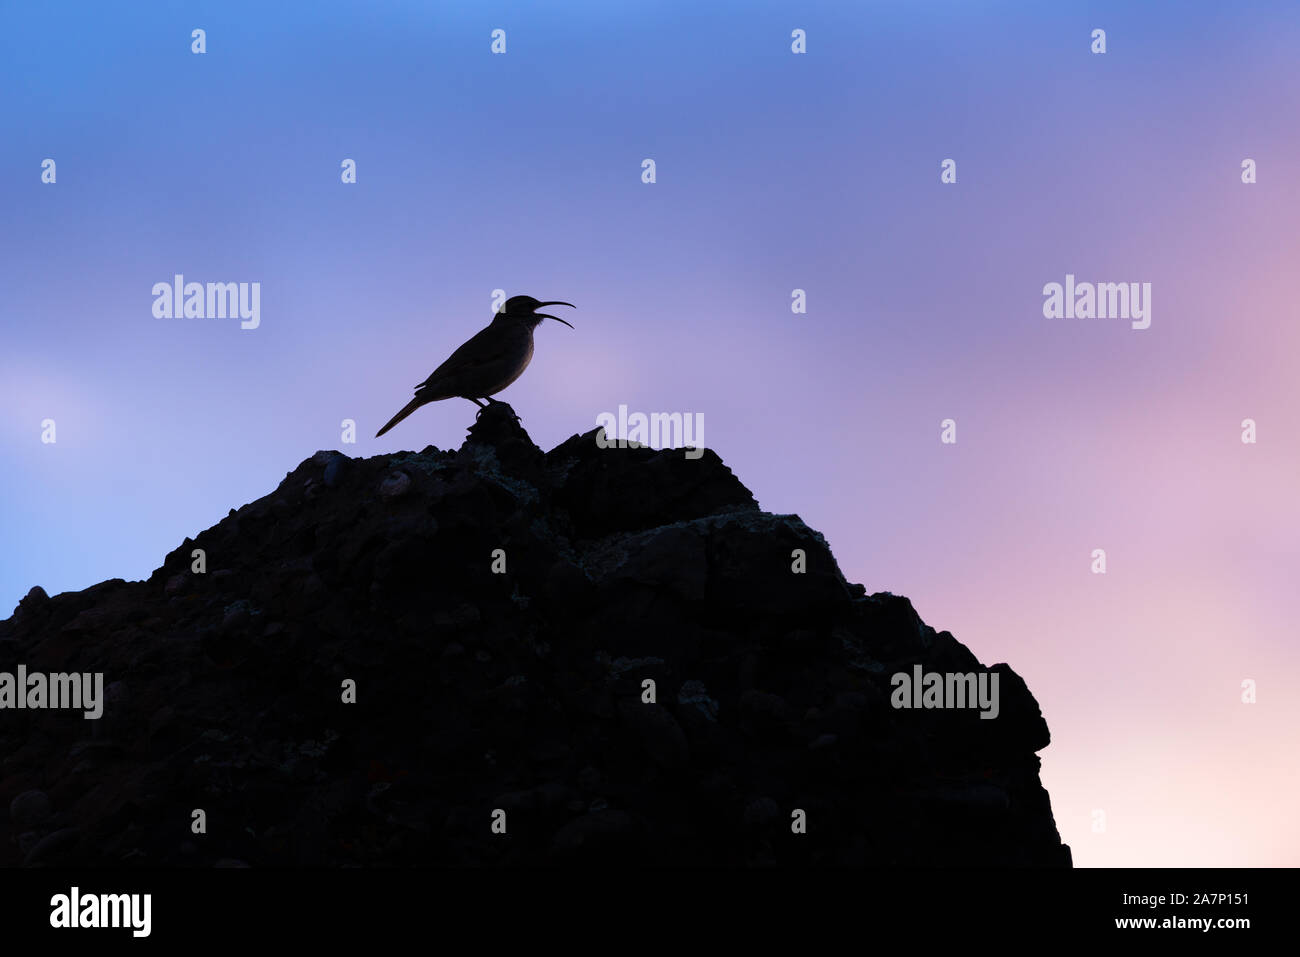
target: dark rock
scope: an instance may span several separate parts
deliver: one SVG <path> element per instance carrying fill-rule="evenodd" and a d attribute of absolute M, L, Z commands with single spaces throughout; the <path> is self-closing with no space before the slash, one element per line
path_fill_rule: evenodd
<path fill-rule="evenodd" d="M 322 479 L 327 488 L 334 488 L 339 485 L 350 459 L 341 453 L 333 452 L 325 463 Z"/>
<path fill-rule="evenodd" d="M 179 545 L 145 583 L 116 580 L 52 598 L 34 587 L 0 628 L 0 670 L 104 672 L 105 718 L 88 724 L 77 714 L 15 710 L 0 725 L 0 801 L 11 810 L 0 866 L 296 867 L 589 864 L 1070 866 L 1037 772 L 1049 730 L 1026 684 L 1005 664 L 986 667 L 952 635 L 924 625 L 907 599 L 846 583 L 823 537 L 795 516 L 766 514 L 712 450 L 688 460 L 681 450 L 598 448 L 592 431 L 542 454 L 504 402 L 478 415 L 462 448 L 356 458 L 324 450 L 291 471 L 275 490 Z M 891 675 L 916 668 L 999 677 L 999 717 L 987 721 L 971 710 L 893 708 Z M 196 806 L 209 811 L 209 833 L 189 838 L 185 825 Z M 808 812 L 807 834 L 787 833 L 793 808 Z M 491 812 L 509 810 L 508 835 L 491 834 Z M 192 574 L 192 549 L 205 549 L 211 574 Z M 357 704 L 343 703 L 347 681 L 356 682 Z M 497 548 L 506 554 L 506 574 L 493 567 Z M 658 704 L 644 701 L 653 680 Z"/>
<path fill-rule="evenodd" d="M 659 766 L 666 769 L 678 768 L 685 764 L 689 756 L 689 746 L 685 735 L 672 714 L 658 704 L 641 703 L 640 700 L 620 703 L 620 713 L 629 726 L 633 729 L 649 757 Z"/>
<path fill-rule="evenodd" d="M 37 866 L 62 865 L 67 866 L 75 860 L 73 854 L 80 844 L 81 836 L 79 830 L 75 827 L 58 830 L 44 837 L 28 851 L 22 863 L 25 867 Z"/>
<path fill-rule="evenodd" d="M 411 479 L 405 472 L 395 471 L 384 478 L 379 487 L 379 494 L 388 499 L 396 499 L 406 494 L 411 485 Z"/>
<path fill-rule="evenodd" d="M 10 819 L 14 827 L 21 830 L 37 828 L 52 815 L 52 805 L 47 794 L 39 790 L 28 790 L 14 797 L 9 806 Z"/>
<path fill-rule="evenodd" d="M 779 808 L 776 801 L 769 797 L 760 797 L 752 800 L 746 804 L 744 811 L 744 821 L 749 824 L 765 824 L 777 817 L 779 813 Z"/>
<path fill-rule="evenodd" d="M 643 852 L 644 833 L 632 816 L 623 811 L 607 809 L 593 811 L 571 821 L 557 832 L 553 844 L 557 857 L 562 860 L 596 863 L 610 859 L 638 862 Z"/>
<path fill-rule="evenodd" d="M 51 599 L 42 587 L 38 585 L 32 587 L 26 595 L 20 601 L 15 610 L 15 617 L 21 617 L 34 618 L 39 617 L 50 610 Z"/>
<path fill-rule="evenodd" d="M 692 708 L 710 722 L 716 722 L 720 706 L 716 700 L 708 695 L 707 689 L 703 683 L 697 680 L 688 680 L 682 686 L 678 695 L 678 703 L 688 708 Z"/>

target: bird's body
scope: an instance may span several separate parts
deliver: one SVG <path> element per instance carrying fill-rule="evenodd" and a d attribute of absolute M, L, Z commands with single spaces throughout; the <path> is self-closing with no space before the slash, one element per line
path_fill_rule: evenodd
<path fill-rule="evenodd" d="M 516 296 L 508 300 L 489 325 L 464 343 L 423 382 L 416 386 L 415 397 L 378 432 L 376 437 L 381 436 L 416 409 L 427 403 L 455 397 L 466 398 L 481 406 L 480 398 L 490 399 L 518 379 L 528 366 L 534 353 L 533 329 L 545 318 L 561 319 L 535 312 L 536 307 L 557 304 L 571 305 L 557 301 L 541 302 L 527 296 Z"/>

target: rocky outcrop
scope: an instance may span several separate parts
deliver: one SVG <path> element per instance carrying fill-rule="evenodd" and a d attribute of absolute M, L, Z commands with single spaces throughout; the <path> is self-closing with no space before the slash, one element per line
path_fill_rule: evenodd
<path fill-rule="evenodd" d="M 922 623 L 907 599 L 846 583 L 823 537 L 795 516 L 766 514 L 714 453 L 598 448 L 592 432 L 542 454 L 502 403 L 482 414 L 462 447 L 355 459 L 324 451 L 303 462 L 269 495 L 243 507 L 173 551 L 146 582 L 111 581 L 51 598 L 35 587 L 0 627 L 0 671 L 104 673 L 104 717 L 89 721 L 78 711 L 0 709 L 0 865 L 514 865 L 543 863 L 953 865 L 1070 866 L 1037 771 L 1050 735 L 1033 695 L 1006 664 L 985 668 L 961 642 Z M 998 676 L 997 718 L 966 708 L 898 708 L 892 675 L 922 671 Z M 207 831 L 193 832 L 198 809 Z"/>

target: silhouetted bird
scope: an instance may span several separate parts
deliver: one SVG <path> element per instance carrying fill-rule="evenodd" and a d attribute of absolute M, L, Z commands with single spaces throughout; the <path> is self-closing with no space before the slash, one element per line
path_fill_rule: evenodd
<path fill-rule="evenodd" d="M 415 397 L 375 435 L 380 437 L 419 407 L 430 402 L 455 397 L 467 398 L 486 409 L 480 397 L 492 402 L 491 396 L 503 390 L 518 378 L 530 363 L 534 351 L 533 330 L 546 317 L 574 327 L 561 318 L 536 312 L 536 308 L 558 304 L 575 308 L 570 303 L 558 301 L 543 302 L 526 295 L 508 299 L 489 325 L 463 344 L 422 383 L 416 386 Z"/>

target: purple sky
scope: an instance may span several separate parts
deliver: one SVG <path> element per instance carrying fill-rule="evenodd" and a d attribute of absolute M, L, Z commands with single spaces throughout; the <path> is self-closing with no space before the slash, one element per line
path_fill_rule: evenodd
<path fill-rule="evenodd" d="M 1054 733 L 1042 776 L 1078 865 L 1297 865 L 1300 507 L 1297 503 L 1300 324 L 1293 283 L 1300 209 L 1300 5 L 1207 3 L 975 4 L 501 4 L 274 7 L 224 2 L 0 7 L 0 284 L 0 511 L 0 615 L 36 583 L 55 593 L 114 577 L 145 578 L 180 541 L 268 491 L 317 448 L 363 455 L 461 442 L 474 408 L 459 399 L 422 409 L 378 442 L 369 438 L 447 353 L 489 320 L 493 289 L 573 302 L 575 330 L 544 324 L 529 372 L 505 393 L 538 444 L 547 449 L 616 409 L 702 413 L 706 439 L 770 512 L 796 512 L 827 536 L 848 579 L 909 596 L 928 624 L 951 631 L 984 662 L 1008 661 L 1030 684 Z M 1043 318 L 1043 286 L 1071 273 L 1081 281 L 1152 283 L 1152 324 Z M 151 287 L 179 273 L 196 282 L 261 282 L 261 322 L 154 319 Z M 340 444 L 342 419 L 357 420 L 358 443 Z M 189 52 L 193 28 L 207 29 L 207 54 Z M 492 29 L 507 30 L 507 54 L 490 54 Z M 1090 573 L 1092 549 L 1106 549 L 1108 573 Z M 790 313 L 794 288 L 807 290 L 808 314 Z M 790 52 L 792 29 L 807 30 L 808 53 Z M 1107 30 L 1107 53 L 1089 52 L 1093 28 Z M 944 418 L 957 420 L 957 444 L 939 442 Z M 357 184 L 339 182 L 344 158 L 357 161 Z M 957 183 L 939 182 L 943 159 L 957 160 Z M 1241 443 L 1242 419 L 1257 421 L 1258 443 Z M 1258 183 L 1240 182 L 1244 158 L 1257 161 Z M 1246 678 L 1258 681 L 1258 703 L 1240 703 Z M 657 183 L 641 183 L 642 159 L 656 160 Z M 44 158 L 57 161 L 57 183 L 40 182 Z M 41 443 L 43 419 L 55 419 L 58 443 Z"/>

